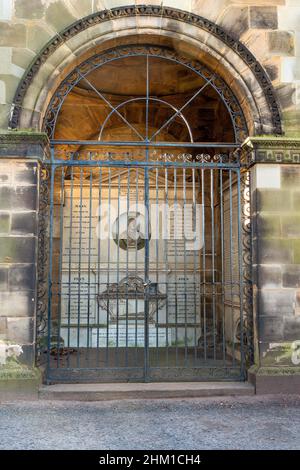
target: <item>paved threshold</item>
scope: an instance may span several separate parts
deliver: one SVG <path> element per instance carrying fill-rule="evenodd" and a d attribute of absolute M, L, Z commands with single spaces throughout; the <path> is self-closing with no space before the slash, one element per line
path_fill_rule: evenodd
<path fill-rule="evenodd" d="M 39 394 L 40 399 L 49 400 L 100 401 L 130 399 L 148 399 L 189 398 L 211 397 L 224 396 L 249 396 L 254 395 L 254 388 L 250 383 L 232 382 L 218 382 L 184 383 L 122 383 L 88 384 L 59 384 L 44 386 L 40 387 Z"/>

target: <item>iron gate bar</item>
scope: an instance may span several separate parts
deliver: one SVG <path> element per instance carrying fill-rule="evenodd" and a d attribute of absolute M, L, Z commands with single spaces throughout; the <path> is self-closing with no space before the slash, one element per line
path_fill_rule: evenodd
<path fill-rule="evenodd" d="M 240 303 L 239 301 L 240 315 L 240 338 L 241 344 L 244 344 L 243 335 L 244 330 L 243 301 L 243 273 L 242 256 L 238 256 L 239 280 L 239 297 Z M 238 253 L 241 254 L 243 249 L 242 244 L 242 240 L 240 228 L 241 224 L 241 199 L 242 198 L 238 197 L 237 205 L 238 205 L 237 215 L 238 221 L 237 219 L 238 228 L 237 232 L 238 236 Z M 240 348 L 241 361 L 241 372 L 242 376 L 246 379 L 245 355 L 244 347 Z M 238 195 L 242 194 L 241 193 L 241 183 L 240 181 L 241 175 L 239 171 L 237 174 L 237 187 Z"/>
<path fill-rule="evenodd" d="M 185 328 L 184 334 L 185 352 L 184 361 L 184 365 L 187 366 L 187 355 L 188 351 L 187 344 L 187 294 L 186 273 L 186 239 L 184 235 L 183 239 L 184 249 L 184 292 L 184 318 L 185 324 L 184 328 Z M 183 203 L 185 207 L 186 205 L 186 168 L 183 168 L 182 174 L 183 196 Z M 183 223 L 185 226 L 185 213 L 183 216 Z"/>
<path fill-rule="evenodd" d="M 98 368 L 100 365 L 100 349 L 99 345 L 100 339 L 99 330 L 100 326 L 100 306 L 98 302 L 97 303 L 97 362 Z M 101 205 L 102 197 L 102 167 L 99 167 L 99 174 L 98 195 L 98 207 L 102 206 Z M 100 278 L 100 269 L 101 271 L 100 265 L 102 249 L 100 241 L 100 237 L 98 237 L 98 242 L 97 244 L 98 248 L 97 261 L 98 279 L 99 280 Z M 100 282 L 98 281 L 97 290 L 97 294 L 100 295 Z M 98 225 L 99 223 L 99 214 L 97 219 Z"/>
<path fill-rule="evenodd" d="M 195 174 L 195 170 L 193 167 L 192 172 L 192 192 L 193 202 L 192 200 L 193 208 L 192 220 L 193 222 L 192 227 L 195 231 L 197 228 L 197 214 L 196 197 Z M 196 250 L 194 250 L 193 263 L 193 280 L 194 290 L 194 305 L 197 305 L 197 296 L 198 284 L 196 280 L 195 274 L 197 263 Z M 195 308 L 194 315 L 194 358 L 193 365 L 196 366 L 197 354 L 197 332 L 196 328 L 197 322 L 197 313 Z M 199 295 L 199 304 L 201 297 Z"/>
<path fill-rule="evenodd" d="M 176 236 L 174 241 L 175 249 L 175 258 L 174 262 L 175 266 L 175 341 L 176 345 L 175 358 L 175 365 L 178 366 L 178 353 L 179 355 L 178 348 L 178 313 L 177 292 L 177 239 Z M 177 168 L 174 168 L 174 191 L 175 209 L 177 208 L 177 202 L 178 204 L 177 197 Z M 174 225 L 176 228 L 177 224 L 177 210 L 175 210 L 174 214 Z"/>
<path fill-rule="evenodd" d="M 180 148 L 184 147 L 193 148 L 228 148 L 237 149 L 241 147 L 241 144 L 237 143 L 220 142 L 216 143 L 208 142 L 165 142 L 167 141 L 158 142 L 142 141 L 144 142 L 134 141 L 115 141 L 81 140 L 73 140 L 51 139 L 50 142 L 51 146 L 61 145 L 84 146 L 90 146 L 92 145 L 96 147 L 99 146 L 117 146 L 126 147 L 130 146 L 137 147 L 169 147 Z"/>
<path fill-rule="evenodd" d="M 72 230 L 70 230 L 69 237 L 69 250 L 68 273 L 68 280 L 69 284 L 68 289 L 68 327 L 67 346 L 68 350 L 67 359 L 67 363 L 69 367 L 70 365 L 70 335 L 71 331 L 70 327 L 71 323 L 71 271 L 72 249 Z M 70 205 L 70 227 L 72 227 L 73 221 L 73 201 L 74 179 L 74 167 L 71 167 L 71 189 L 70 200 L 71 198 Z"/>
<path fill-rule="evenodd" d="M 78 265 L 78 280 L 79 284 L 78 289 L 78 297 L 77 304 L 78 302 L 77 311 L 78 309 L 77 316 L 77 323 L 78 321 L 77 328 L 77 347 L 79 350 L 80 340 L 80 313 L 81 291 L 81 268 L 82 246 L 82 209 L 83 179 L 83 170 L 81 166 L 80 171 L 80 198 L 79 221 L 79 234 Z M 80 355 L 78 353 L 77 355 L 77 367 L 79 368 L 80 359 Z"/>
<path fill-rule="evenodd" d="M 222 310 L 222 345 L 223 363 L 225 364 L 226 345 L 225 344 L 225 307 L 224 302 L 225 304 L 224 281 L 224 225 L 224 218 L 223 195 L 223 171 L 224 170 L 220 169 L 220 205 L 221 239 L 221 288 Z"/>
<path fill-rule="evenodd" d="M 116 364 L 119 365 L 119 290 L 117 290 L 117 311 L 116 340 L 116 350 L 117 360 Z M 120 239 L 121 238 L 117 237 L 117 282 L 119 285 L 120 279 L 119 265 L 120 255 Z M 120 199 L 118 196 L 118 207 L 117 224 L 118 230 L 117 228 L 117 233 L 119 233 L 120 223 Z M 118 174 L 118 194 L 120 194 L 120 171 Z"/>
<path fill-rule="evenodd" d="M 156 199 L 156 225 L 158 231 L 160 227 L 159 218 L 158 206 L 159 198 L 158 177 L 158 168 L 156 168 L 155 171 L 155 177 L 156 195 L 155 193 Z M 159 277 L 158 278 L 159 268 L 159 251 L 158 238 L 157 236 L 155 244 L 156 264 L 156 270 L 155 277 L 156 285 L 158 285 Z M 156 365 L 160 364 L 159 363 L 159 358 L 158 337 L 158 330 L 157 328 L 156 337 Z M 157 296 L 156 301 L 156 319 L 157 325 L 159 320 L 158 303 L 159 300 Z"/>
<path fill-rule="evenodd" d="M 128 368 L 128 312 L 128 301 L 126 301 L 126 341 L 125 360 L 125 364 Z M 129 213 L 130 189 L 130 173 L 131 169 L 129 168 L 128 167 L 127 180 L 127 214 Z M 128 248 L 126 251 L 126 279 L 128 279 L 128 274 L 129 274 L 128 270 L 129 254 Z M 128 299 L 128 284 L 126 284 L 126 295 Z M 127 238 L 128 240 L 128 225 L 127 223 L 126 232 Z"/>
<path fill-rule="evenodd" d="M 149 216 L 149 169 L 145 166 L 144 173 L 144 192 L 145 214 L 145 240 L 144 267 L 145 296 L 144 305 L 145 310 L 144 315 L 144 345 L 145 343 L 144 352 L 144 372 L 145 380 L 148 381 L 149 379 L 149 319 L 149 281 L 150 283 L 149 274 L 149 249 L 150 251 L 149 242 L 149 223 L 150 225 Z M 148 159 L 148 150 L 147 152 L 146 159 Z"/>
<path fill-rule="evenodd" d="M 135 299 L 135 316 L 136 314 L 135 323 L 135 344 L 136 364 L 138 361 L 138 333 L 137 335 L 138 327 L 138 295 L 136 292 Z M 136 196 L 135 200 L 136 204 L 136 213 L 138 210 L 138 205 L 139 183 L 139 168 L 136 168 L 136 188 L 135 186 Z M 136 237 L 135 250 L 135 273 L 136 279 L 138 276 L 138 241 Z"/>
<path fill-rule="evenodd" d="M 169 354 L 168 333 L 169 311 L 169 285 L 167 281 L 166 282 L 166 287 L 165 285 L 166 293 L 166 359 L 168 365 Z M 165 200 L 167 207 L 169 204 L 168 183 L 168 168 L 165 168 L 164 173 L 164 186 Z M 165 240 L 165 249 L 166 267 L 167 272 L 169 269 L 169 260 L 168 251 L 167 240 Z M 176 258 L 176 253 L 175 256 Z"/>
<path fill-rule="evenodd" d="M 47 337 L 47 370 L 50 370 L 50 362 L 51 340 L 51 329 L 52 301 L 53 285 L 52 287 L 53 261 L 53 236 L 52 238 L 53 230 L 53 216 L 54 206 L 53 202 L 54 192 L 54 181 L 55 171 L 52 167 L 50 178 L 50 212 L 49 216 L 50 220 L 49 227 L 49 261 L 48 284 L 48 309 L 47 322 L 48 326 Z"/>
<path fill-rule="evenodd" d="M 108 219 L 109 223 L 108 232 L 110 235 L 111 231 L 111 195 L 111 168 L 109 168 L 108 171 L 108 203 L 109 201 L 108 208 Z M 108 306 L 106 316 L 107 327 L 106 328 L 106 348 L 105 353 L 106 353 L 105 357 L 106 367 L 108 367 L 108 357 L 109 335 L 109 315 L 110 299 L 110 295 L 108 298 Z M 107 245 L 107 282 L 108 290 L 109 294 L 110 284 L 110 243 L 111 239 L 109 235 Z M 128 185 L 129 183 L 129 174 L 128 176 Z M 129 188 L 127 188 L 128 193 L 129 195 Z M 127 348 L 127 343 L 126 346 Z"/>
<path fill-rule="evenodd" d="M 143 142 L 144 140 L 142 136 L 127 120 L 121 113 L 119 113 L 118 109 L 113 106 L 105 97 L 100 91 L 95 88 L 87 78 L 78 72 L 82 79 L 86 81 L 88 84 L 96 93 L 113 111 L 114 112 L 116 112 L 119 117 L 130 127 Z"/>
<path fill-rule="evenodd" d="M 211 247 L 212 255 L 211 253 L 212 267 L 212 289 L 213 293 L 212 297 L 213 303 L 213 314 L 212 318 L 213 322 L 213 349 L 214 359 L 216 359 L 216 322 L 215 299 L 215 248 L 214 229 L 215 231 L 214 222 L 214 176 L 213 171 L 214 170 L 210 169 L 210 199 L 211 221 Z"/>
<path fill-rule="evenodd" d="M 238 163 L 204 163 L 200 162 L 188 163 L 154 162 L 143 162 L 139 161 L 133 162 L 111 161 L 112 162 L 100 161 L 73 161 L 73 160 L 64 162 L 63 160 L 54 160 L 48 164 L 53 168 L 57 168 L 62 166 L 89 167 L 100 167 L 107 168 L 111 167 L 128 168 L 132 167 L 135 168 L 136 166 L 152 168 L 158 167 L 183 168 L 202 168 L 213 169 L 222 168 L 226 169 L 231 168 L 233 172 L 234 170 L 239 171 L 242 166 Z"/>
<path fill-rule="evenodd" d="M 206 241 L 205 232 L 206 234 L 205 227 L 205 191 L 204 174 L 204 170 L 202 167 L 201 172 L 201 183 L 202 199 L 202 203 L 204 207 L 202 212 L 203 214 L 202 220 L 203 228 L 203 249 L 202 253 L 203 271 L 203 298 L 204 308 L 203 312 L 204 332 L 204 360 L 207 360 L 207 335 L 206 312 Z"/>
<path fill-rule="evenodd" d="M 166 105 L 168 106 L 176 112 L 179 110 L 173 105 L 169 103 L 162 99 L 157 98 L 157 97 L 146 98 L 138 97 L 140 98 L 133 98 L 123 102 L 117 106 L 116 105 L 116 109 L 120 109 L 122 107 L 127 105 L 128 104 L 139 101 L 151 101 Z M 114 113 L 114 111 L 111 111 L 105 119 L 102 126 L 101 125 L 101 130 L 99 136 L 99 141 L 103 140 L 102 139 L 102 134 L 105 128 L 106 124 Z M 187 120 L 183 115 L 179 114 L 182 120 L 184 121 L 189 133 L 190 139 L 192 143 L 193 141 L 193 137 L 192 132 Z M 146 144 L 151 141 L 149 140 L 147 136 L 146 139 L 142 141 Z M 147 116 L 149 111 L 147 107 L 146 108 L 146 120 L 148 120 Z M 147 134 L 147 127 L 146 129 L 146 136 Z"/>
<path fill-rule="evenodd" d="M 186 103 L 178 110 L 161 126 L 150 138 L 150 142 L 152 142 L 155 137 L 167 126 L 175 119 L 178 115 L 181 116 L 182 111 L 207 87 L 215 77 L 211 77 L 213 78 L 211 79 L 202 86 Z M 191 140 L 192 142 L 192 137 Z"/>
<path fill-rule="evenodd" d="M 230 242 L 230 280 L 231 302 L 231 314 L 233 317 L 233 276 L 232 255 L 233 244 L 232 221 L 232 174 L 230 169 L 229 174 L 229 194 L 230 192 L 229 201 L 230 199 L 229 206 L 229 213 L 230 221 L 229 225 L 230 229 L 230 234 L 229 238 Z M 234 332 L 232 329 L 232 337 L 233 359 L 233 364 L 235 361 L 235 347 L 234 336 Z"/>
<path fill-rule="evenodd" d="M 62 242 L 63 224 L 63 220 L 64 188 L 65 178 L 64 167 L 61 167 L 61 186 L 60 203 L 60 207 L 59 211 L 60 215 L 60 224 L 59 228 L 60 238 L 59 261 L 58 279 L 61 279 L 62 271 Z M 61 298 L 62 294 L 59 290 L 58 297 L 58 312 L 57 310 L 58 318 L 58 325 L 57 346 L 57 350 L 59 350 L 61 346 L 60 345 L 60 337 L 61 315 Z M 60 358 L 58 354 L 57 363 L 59 368 L 59 362 Z M 57 288 L 59 287 L 57 283 L 56 284 Z"/>
<path fill-rule="evenodd" d="M 92 215 L 91 217 L 92 211 L 92 187 L 93 173 L 90 167 L 90 182 L 89 180 L 90 185 L 89 198 L 90 198 L 89 205 L 89 215 L 90 213 L 89 222 L 89 242 L 88 244 L 89 248 L 88 263 L 88 306 L 87 323 L 87 327 L 89 330 L 90 322 L 90 286 L 91 278 L 90 280 L 91 272 L 91 251 L 92 229 Z M 91 335 L 87 334 L 87 352 L 89 352 L 90 344 L 90 336 Z"/>

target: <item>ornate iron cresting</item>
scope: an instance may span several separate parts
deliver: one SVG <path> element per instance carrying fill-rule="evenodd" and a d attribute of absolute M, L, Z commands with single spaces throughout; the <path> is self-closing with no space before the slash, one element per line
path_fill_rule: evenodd
<path fill-rule="evenodd" d="M 233 128 L 236 142 L 242 143 L 248 135 L 247 126 L 243 112 L 237 100 L 231 90 L 221 77 L 212 72 L 205 66 L 199 62 L 190 59 L 178 54 L 173 50 L 169 48 L 144 45 L 138 46 L 123 46 L 112 49 L 104 53 L 98 54 L 88 59 L 75 68 L 62 83 L 56 91 L 50 102 L 44 121 L 44 129 L 50 139 L 54 139 L 57 119 L 63 104 L 67 96 L 78 83 L 85 80 L 92 90 L 96 92 L 102 100 L 106 101 L 106 98 L 88 81 L 87 76 L 93 71 L 109 63 L 117 60 L 135 56 L 145 56 L 149 58 L 153 57 L 175 62 L 191 70 L 204 80 L 204 85 L 195 93 L 194 98 L 207 86 L 211 87 L 217 92 L 228 111 L 231 118 Z M 134 128 L 124 117 L 118 110 L 110 105 L 113 109 L 125 122 L 134 131 L 138 133 Z M 173 116 L 177 115 L 184 119 L 181 110 L 192 100 L 190 100 Z M 141 142 L 149 143 L 149 140 L 139 135 Z M 150 138 L 150 142 L 157 135 L 163 127 Z M 145 97 L 148 108 L 150 97 Z M 192 137 L 190 132 L 190 137 L 192 142 Z M 100 135 L 103 133 L 101 128 Z M 168 124 L 167 121 L 164 126 Z"/>
<path fill-rule="evenodd" d="M 45 61 L 49 57 L 63 44 L 68 40 L 83 31 L 96 24 L 107 22 L 118 18 L 138 16 L 148 16 L 168 18 L 183 22 L 197 27 L 212 34 L 233 50 L 244 62 L 251 70 L 260 84 L 264 92 L 272 118 L 273 127 L 270 131 L 271 133 L 282 134 L 281 118 L 278 104 L 271 81 L 263 68 L 255 58 L 248 48 L 221 27 L 211 21 L 193 13 L 159 5 L 133 5 L 131 6 L 118 7 L 98 12 L 77 21 L 70 26 L 59 33 L 43 48 L 38 56 L 26 73 L 18 88 L 14 98 L 10 123 L 10 128 L 15 128 L 19 127 L 22 107 L 24 98 L 29 87 L 38 71 Z"/>
<path fill-rule="evenodd" d="M 46 343 L 48 310 L 47 311 L 48 299 L 48 242 L 49 236 L 48 232 L 49 198 L 49 171 L 45 166 L 41 165 L 40 170 L 39 199 L 39 224 L 38 233 L 39 237 L 38 248 L 38 283 L 37 300 L 36 333 L 36 361 L 38 365 L 42 365 L 46 360 L 46 354 L 43 359 L 43 353 L 46 349 L 47 345 Z"/>
<path fill-rule="evenodd" d="M 192 152 L 188 153 L 184 152 L 177 152 L 174 147 L 174 151 L 164 152 L 154 150 L 149 152 L 149 162 L 164 163 L 193 163 L 197 162 L 203 164 L 207 163 L 214 164 L 225 164 L 229 163 L 239 165 L 239 157 L 236 152 L 218 153 L 212 153 L 214 154 Z M 78 151 L 74 151 L 67 149 L 56 149 L 55 156 L 56 160 L 79 162 L 112 162 L 121 160 L 125 163 L 135 162 L 137 160 L 137 156 L 134 152 L 128 151 L 124 152 L 120 151 L 118 152 L 108 151 L 102 152 L 98 150 L 92 151 L 88 151 L 82 150 Z M 144 156 L 139 152 L 140 160 Z"/>

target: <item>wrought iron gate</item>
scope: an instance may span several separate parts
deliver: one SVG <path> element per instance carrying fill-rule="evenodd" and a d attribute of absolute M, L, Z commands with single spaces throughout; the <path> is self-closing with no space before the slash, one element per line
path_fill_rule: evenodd
<path fill-rule="evenodd" d="M 158 159 L 156 151 L 145 150 L 145 159 L 136 161 L 120 150 L 105 160 L 98 151 L 88 152 L 53 151 L 48 168 L 50 179 L 49 207 L 50 211 L 48 273 L 48 325 L 39 323 L 39 356 L 47 358 L 47 378 L 48 382 L 63 381 L 185 380 L 244 379 L 247 358 L 251 356 L 251 314 L 248 291 L 250 285 L 247 256 L 249 251 L 248 200 L 243 197 L 247 188 L 237 152 L 229 152 L 215 155 L 180 153 L 180 148 L 172 154 L 160 154 Z"/>
<path fill-rule="evenodd" d="M 204 65 L 163 46 L 135 45 L 119 47 L 97 54 L 78 65 L 63 81 L 51 99 L 44 121 L 44 129 L 52 140 L 51 158 L 45 162 L 41 188 L 39 302 L 37 320 L 38 358 L 47 357 L 47 381 L 176 380 L 243 379 L 247 362 L 251 362 L 252 353 L 250 220 L 248 175 L 239 158 L 239 149 L 247 134 L 246 120 L 235 96 L 223 79 Z M 80 114 L 80 123 L 88 122 L 87 134 L 99 140 L 62 141 L 57 139 L 57 128 L 64 104 L 68 101 L 67 128 L 72 118 L 72 94 L 76 88 L 78 93 L 75 101 L 81 105 L 84 98 L 102 104 L 97 113 Z M 205 111 L 205 102 L 215 102 L 213 114 Z M 217 134 L 227 142 L 215 142 Z M 49 218 L 49 231 L 45 226 Z M 94 115 L 95 128 L 91 124 Z"/>

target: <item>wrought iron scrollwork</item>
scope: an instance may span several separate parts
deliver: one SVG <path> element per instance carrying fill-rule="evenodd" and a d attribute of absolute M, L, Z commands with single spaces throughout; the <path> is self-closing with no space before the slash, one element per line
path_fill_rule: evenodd
<path fill-rule="evenodd" d="M 49 192 L 49 174 L 48 169 L 44 166 L 40 166 L 40 173 L 39 196 L 39 223 L 38 232 L 39 236 L 38 249 L 38 279 L 37 302 L 36 329 L 36 361 L 38 365 L 42 365 L 43 359 L 42 354 L 46 346 L 44 343 L 47 332 L 48 302 L 48 231 Z"/>
<path fill-rule="evenodd" d="M 242 285 L 243 289 L 242 305 L 243 317 L 243 323 L 242 328 L 243 336 L 242 340 L 244 345 L 245 357 L 245 363 L 248 367 L 252 364 L 254 359 L 253 316 L 253 301 L 252 297 L 253 293 L 252 284 L 252 250 L 251 245 L 252 241 L 251 234 L 251 209 L 250 186 L 250 172 L 247 170 L 241 172 L 241 194 L 242 212 L 241 216 L 242 230 L 242 251 L 243 273 Z"/>
<path fill-rule="evenodd" d="M 48 136 L 53 139 L 55 134 L 55 128 L 58 116 L 65 99 L 73 88 L 82 80 L 86 80 L 87 75 L 93 71 L 110 62 L 128 57 L 137 56 L 148 56 L 173 61 L 190 69 L 204 79 L 205 85 L 209 85 L 217 92 L 227 109 L 230 115 L 235 135 L 235 140 L 240 143 L 244 141 L 248 134 L 246 121 L 242 110 L 236 98 L 231 90 L 222 78 L 211 71 L 201 63 L 181 55 L 169 48 L 165 47 L 157 47 L 144 45 L 138 46 L 121 46 L 91 57 L 76 67 L 62 83 L 52 98 L 45 116 L 44 125 L 44 129 Z"/>

